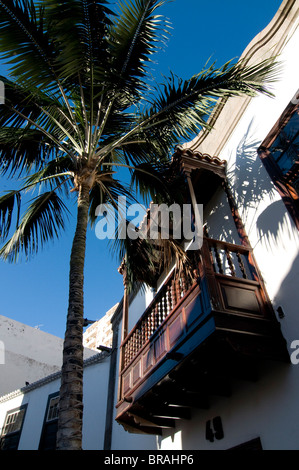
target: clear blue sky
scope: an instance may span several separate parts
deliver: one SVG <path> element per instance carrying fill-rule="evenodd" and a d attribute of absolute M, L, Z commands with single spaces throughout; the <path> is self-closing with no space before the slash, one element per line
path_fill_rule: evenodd
<path fill-rule="evenodd" d="M 173 26 L 172 35 L 164 52 L 157 56 L 156 74 L 158 77 L 160 72 L 166 75 L 171 71 L 185 79 L 199 72 L 210 56 L 220 66 L 228 60 L 239 57 L 249 43 L 271 20 L 281 4 L 281 0 L 252 0 L 248 1 L 232 0 L 175 0 L 160 9 L 171 21 Z M 60 337 L 64 337 L 68 298 L 68 280 L 69 258 L 75 220 L 70 220 L 69 228 L 56 243 L 51 244 L 31 261 L 12 265 L 0 261 L 0 314 Z M 85 276 L 85 318 L 99 320 L 106 311 L 121 299 L 123 292 L 122 278 L 117 271 L 118 261 L 107 251 L 105 241 L 101 241 L 96 238 L 94 231 L 90 231 L 88 237 Z M 0 194 L 10 186 L 0 180 Z M 0 75 L 5 70 L 0 63 Z"/>

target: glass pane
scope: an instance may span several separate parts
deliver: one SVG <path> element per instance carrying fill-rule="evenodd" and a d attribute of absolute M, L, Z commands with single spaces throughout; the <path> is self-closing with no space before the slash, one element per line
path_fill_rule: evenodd
<path fill-rule="evenodd" d="M 50 421 L 54 419 L 58 418 L 58 410 L 59 396 L 55 397 L 53 397 L 50 401 L 49 406 L 47 418 L 47 421 Z"/>
<path fill-rule="evenodd" d="M 298 192 L 298 178 L 296 177 L 299 158 L 299 115 L 297 111 L 291 118 L 280 133 L 270 148 L 271 154 L 281 170 L 283 174 L 287 176 L 289 182 Z"/>
<path fill-rule="evenodd" d="M 26 409 L 22 409 L 9 414 L 8 413 L 4 427 L 3 431 L 3 435 L 9 434 L 10 433 L 19 431 L 21 428 L 24 416 L 25 410 Z"/>

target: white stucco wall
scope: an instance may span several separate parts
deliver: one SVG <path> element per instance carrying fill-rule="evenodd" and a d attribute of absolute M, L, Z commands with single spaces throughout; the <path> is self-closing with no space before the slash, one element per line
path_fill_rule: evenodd
<path fill-rule="evenodd" d="M 62 348 L 63 340 L 59 338 L 24 324 L 0 315 L 0 339 L 2 342 L 4 350 L 4 359 L 0 365 L 0 396 L 22 387 L 25 386 L 25 382 L 33 382 L 38 380 L 59 370 L 61 366 L 62 358 Z"/>
<path fill-rule="evenodd" d="M 25 382 L 31 383 L 60 370 L 62 362 L 63 339 L 47 333 L 19 322 L 0 315 L 0 397 L 5 394 L 25 386 Z M 88 358 L 97 353 L 85 347 L 84 352 L 84 358 Z"/>
<path fill-rule="evenodd" d="M 59 391 L 60 383 L 60 379 L 56 379 L 37 388 L 26 393 L 25 392 L 21 393 L 17 391 L 16 392 L 0 398 L 0 430 L 5 422 L 6 413 L 22 405 L 27 404 L 27 407 L 22 430 L 18 450 L 37 450 L 39 445 L 48 398 L 49 395 Z"/>
<path fill-rule="evenodd" d="M 226 450 L 259 437 L 264 450 L 299 450 L 298 429 L 299 409 L 296 405 L 298 401 L 299 374 L 295 366 L 289 367 L 284 364 L 275 364 L 269 363 L 265 365 L 258 383 L 248 382 L 234 382 L 233 396 L 228 398 L 218 397 L 212 397 L 210 409 L 206 410 L 192 410 L 192 420 L 183 422 L 175 431 L 168 433 L 163 433 L 163 438 L 159 440 L 159 449 L 164 450 Z M 206 422 L 220 415 L 222 422 L 224 438 L 211 442 L 205 438 Z"/>
<path fill-rule="evenodd" d="M 136 434 L 130 433 L 124 430 L 123 426 L 116 422 L 115 419 L 117 412 L 116 405 L 118 401 L 118 380 L 120 357 L 121 331 L 122 324 L 120 323 L 119 328 L 118 343 L 117 358 L 116 377 L 114 393 L 114 401 L 113 416 L 111 442 L 111 450 L 157 450 L 157 440 L 156 436 Z M 152 294 L 150 290 L 146 290 L 138 293 L 130 306 L 130 318 L 131 314 L 131 307 L 133 315 L 129 325 L 129 331 L 134 326 L 141 314 L 149 303 L 152 297 Z"/>
<path fill-rule="evenodd" d="M 275 310 L 282 305 L 285 316 L 280 322 L 283 335 L 292 354 L 291 342 L 299 339 L 299 321 L 298 316 L 299 294 L 299 233 L 281 198 L 257 154 L 257 150 L 299 88 L 298 75 L 298 64 L 295 51 L 299 51 L 299 31 L 297 18 L 292 27 L 292 35 L 288 37 L 279 58 L 282 65 L 279 80 L 273 85 L 274 99 L 263 96 L 258 96 L 252 100 L 218 156 L 227 161 L 227 170 L 228 180 L 235 199 L 269 295 Z M 260 436 L 264 450 L 299 449 L 299 430 L 298 426 L 299 412 L 298 400 L 299 392 L 299 364 L 283 364 L 274 362 L 261 364 L 260 378 L 256 383 L 246 382 L 238 382 L 234 384 L 232 396 L 228 398 L 212 397 L 210 410 L 193 410 L 191 421 L 182 422 L 172 433 L 164 433 L 158 443 L 162 450 L 190 449 L 204 449 L 213 450 L 230 448 Z M 226 224 L 223 214 L 224 198 L 219 193 L 210 205 L 212 217 L 208 223 L 213 236 L 235 237 Z M 221 415 L 224 432 L 224 439 L 210 443 L 205 437 L 205 429 L 206 421 Z M 201 151 L 205 151 L 205 140 L 201 145 Z"/>
<path fill-rule="evenodd" d="M 228 161 L 228 178 L 257 261 L 274 307 L 282 306 L 286 315 L 280 322 L 289 348 L 293 340 L 299 340 L 298 306 L 299 302 L 299 234 L 281 199 L 257 154 L 257 149 L 277 120 L 299 87 L 298 80 L 298 65 L 294 51 L 299 51 L 299 31 L 297 30 L 285 45 L 280 57 L 283 65 L 280 78 L 274 86 L 275 99 L 259 96 L 251 101 L 240 121 L 218 156 Z M 260 436 L 264 449 L 299 449 L 299 408 L 298 404 L 299 388 L 299 364 L 261 363 L 260 379 L 256 382 L 234 382 L 232 396 L 227 398 L 212 396 L 209 410 L 192 410 L 192 420 L 179 422 L 173 431 L 165 431 L 161 437 L 131 434 L 113 420 L 111 450 L 198 450 L 228 449 Z M 109 359 L 102 363 L 91 366 L 85 370 L 83 447 L 87 449 L 101 449 L 103 445 L 108 387 Z M 19 449 L 37 448 L 48 395 L 58 390 L 60 381 L 52 381 L 42 387 L 0 403 L 0 428 L 3 424 L 6 411 L 28 402 L 28 407 Z M 239 242 L 230 218 L 225 197 L 220 191 L 211 202 L 205 214 L 211 236 L 233 242 Z M 130 306 L 129 332 L 133 327 L 153 297 L 149 291 L 137 293 Z M 205 437 L 206 421 L 221 415 L 224 438 L 210 443 Z M 117 401 L 119 354 L 118 350 L 115 390 L 115 405 Z M 17 352 L 21 357 L 25 349 L 21 347 Z M 118 346 L 121 340 L 119 333 Z"/>
<path fill-rule="evenodd" d="M 27 404 L 26 412 L 18 449 L 21 450 L 37 450 L 39 445 L 48 399 L 49 395 L 58 392 L 60 387 L 60 376 L 50 376 L 45 379 L 32 385 L 32 390 L 15 391 L 0 398 L 0 433 L 6 417 L 6 413 L 22 405 Z M 84 409 L 83 414 L 83 434 L 82 445 L 84 450 L 103 450 L 105 427 L 110 357 L 106 356 L 99 362 L 93 362 L 84 368 L 84 377 L 83 400 Z"/>
<path fill-rule="evenodd" d="M 84 409 L 83 420 L 83 433 L 82 446 L 84 450 L 102 450 L 104 445 L 104 440 L 106 417 L 106 411 L 108 387 L 110 360 L 108 356 L 103 362 L 85 368 L 83 377 L 84 381 L 83 398 Z"/>
<path fill-rule="evenodd" d="M 281 198 L 257 154 L 257 149 L 263 141 L 299 88 L 298 75 L 298 65 L 293 52 L 299 49 L 299 27 L 287 42 L 279 58 L 281 65 L 280 79 L 273 85 L 275 99 L 259 96 L 251 101 L 244 115 L 221 153 L 220 158 L 228 161 L 228 177 L 250 241 L 254 249 L 254 254 L 266 284 L 267 290 L 275 308 L 282 306 L 286 315 L 281 324 L 284 334 L 288 341 L 299 338 L 299 328 L 297 310 L 299 299 L 298 281 L 299 277 L 299 240 L 298 231 Z"/>

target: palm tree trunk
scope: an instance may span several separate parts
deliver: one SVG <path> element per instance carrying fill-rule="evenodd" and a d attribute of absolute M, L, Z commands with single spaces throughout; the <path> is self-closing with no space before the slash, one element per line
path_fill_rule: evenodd
<path fill-rule="evenodd" d="M 59 408 L 57 443 L 57 450 L 81 450 L 82 446 L 83 399 L 83 299 L 84 269 L 89 203 L 89 192 L 90 186 L 87 184 L 82 184 L 79 189 L 77 213 L 77 224 L 72 247 L 70 262 L 69 293 L 69 302 L 66 329 L 64 343 Z"/>

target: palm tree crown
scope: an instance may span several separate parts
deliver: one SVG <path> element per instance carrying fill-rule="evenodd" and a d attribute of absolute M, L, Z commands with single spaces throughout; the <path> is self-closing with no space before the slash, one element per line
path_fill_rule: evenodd
<path fill-rule="evenodd" d="M 5 104 L 0 106 L 0 174 L 15 178 L 20 186 L 0 197 L 0 235 L 4 244 L 0 252 L 2 259 L 16 261 L 21 252 L 28 256 L 36 253 L 47 241 L 56 237 L 65 226 L 68 198 L 77 197 L 77 223 L 70 263 L 69 308 L 65 341 L 60 404 L 59 448 L 80 448 L 82 419 L 82 333 L 83 311 L 83 276 L 87 223 L 95 221 L 95 209 L 101 203 L 108 202 L 115 205 L 118 194 L 133 198 L 131 189 L 117 178 L 118 170 L 126 166 L 132 174 L 132 180 L 140 190 L 150 192 L 153 198 L 158 191 L 166 198 L 165 185 L 170 156 L 176 144 L 193 136 L 203 127 L 208 127 L 208 119 L 218 98 L 258 92 L 268 93 L 266 85 L 273 77 L 275 70 L 272 63 L 265 61 L 257 66 L 229 63 L 218 69 L 211 65 L 189 80 L 181 80 L 171 75 L 160 85 L 154 85 L 149 81 L 151 60 L 169 33 L 169 23 L 157 12 L 166 0 L 120 0 L 115 10 L 106 0 L 41 0 L 0 0 L 0 54 L 10 67 L 8 77 L 0 77 L 5 86 Z M 33 199 L 22 196 L 33 190 Z M 27 209 L 22 213 L 23 202 L 28 202 Z"/>

